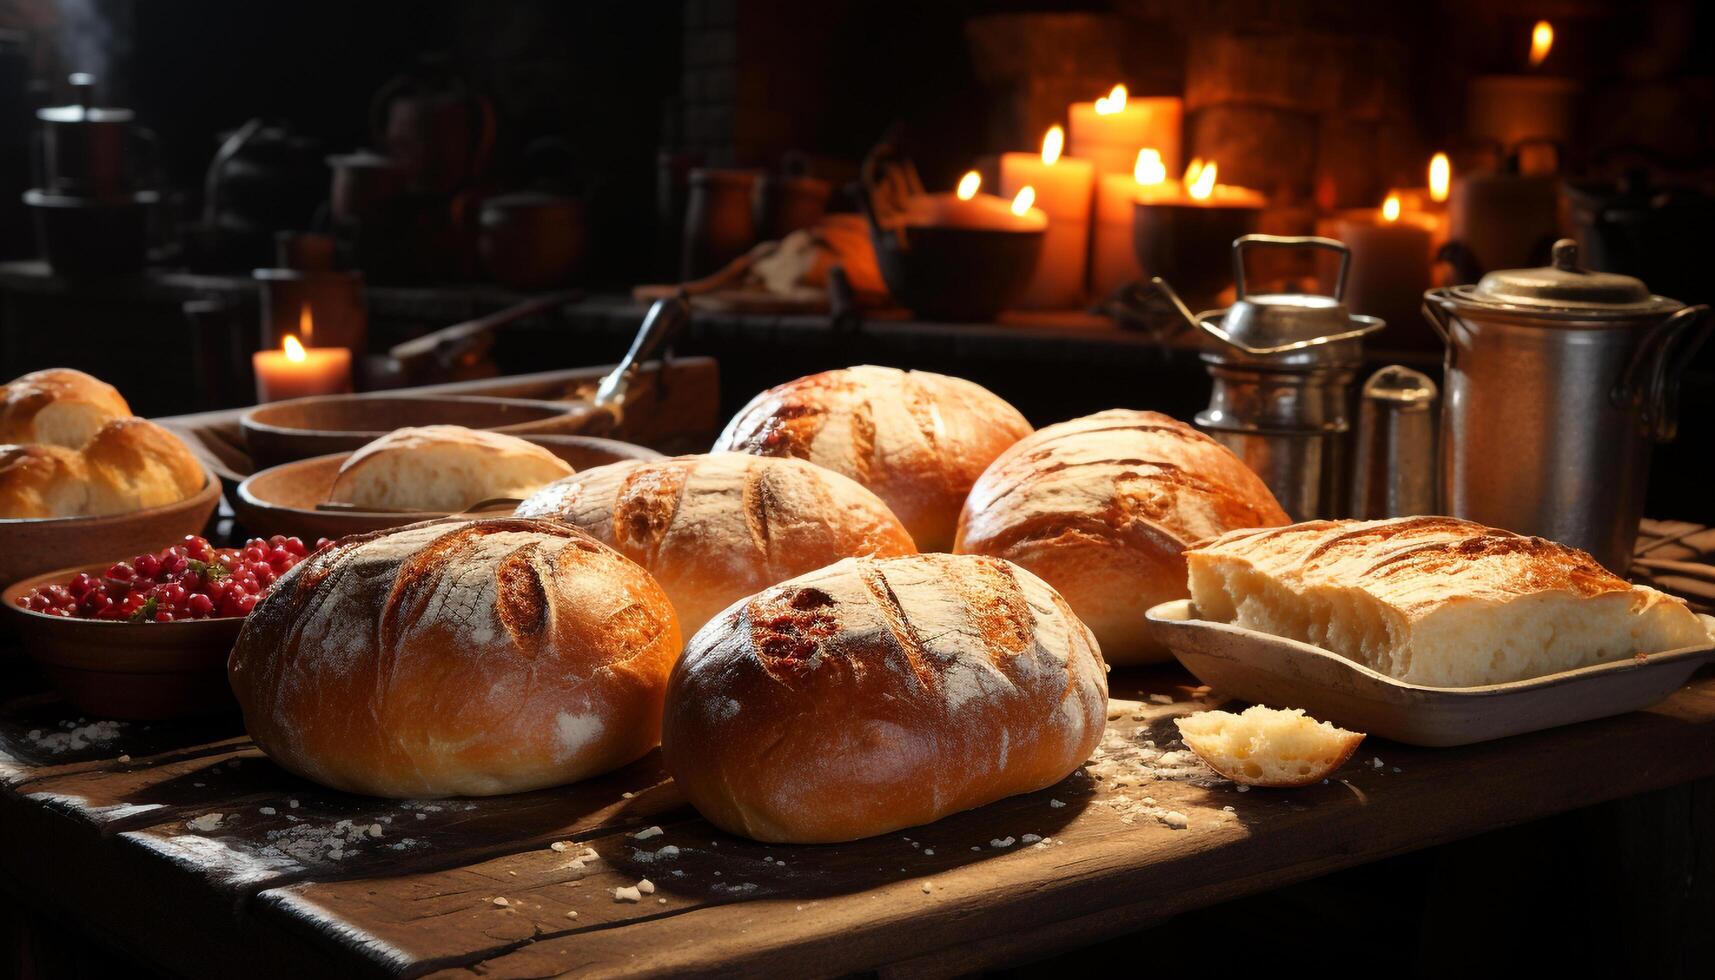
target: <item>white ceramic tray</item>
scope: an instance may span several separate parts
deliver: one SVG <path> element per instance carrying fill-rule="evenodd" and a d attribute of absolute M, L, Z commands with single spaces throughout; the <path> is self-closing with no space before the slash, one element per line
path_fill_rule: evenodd
<path fill-rule="evenodd" d="M 1509 683 L 1465 688 L 1434 688 L 1401 682 L 1320 647 L 1228 624 L 1198 620 L 1191 600 L 1176 600 L 1153 607 L 1146 614 L 1156 634 L 1188 671 L 1222 694 L 1273 707 L 1301 708 L 1319 719 L 1403 743 L 1435 747 L 1469 744 L 1640 710 L 1661 701 L 1688 680 L 1701 665 L 1715 659 L 1715 617 L 1700 616 L 1712 636 L 1709 643 Z"/>

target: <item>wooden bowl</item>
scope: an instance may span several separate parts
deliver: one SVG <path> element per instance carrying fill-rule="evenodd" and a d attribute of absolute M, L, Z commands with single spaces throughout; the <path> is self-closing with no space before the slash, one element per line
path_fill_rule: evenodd
<path fill-rule="evenodd" d="M 31 576 L 6 588 L 2 594 L 5 610 L 0 613 L 52 685 L 81 712 L 93 717 L 133 720 L 162 720 L 231 710 L 237 707 L 226 678 L 226 661 L 245 619 L 240 616 L 167 623 L 136 623 L 54 617 L 18 607 L 17 598 L 42 585 L 64 582 L 81 571 L 100 575 L 112 562 L 71 567 Z"/>
<path fill-rule="evenodd" d="M 242 416 L 241 425 L 250 454 L 257 470 L 287 462 L 357 449 L 397 428 L 449 424 L 516 435 L 572 433 L 585 424 L 592 410 L 586 404 L 468 396 L 331 395 L 281 401 L 256 407 Z"/>
<path fill-rule="evenodd" d="M 880 271 L 893 299 L 921 319 L 955 322 L 990 321 L 1022 296 L 1041 253 L 1045 232 L 1041 229 L 1019 230 L 908 225 L 903 243 L 895 230 L 872 230 L 871 236 Z"/>
<path fill-rule="evenodd" d="M 343 452 L 278 465 L 252 475 L 240 483 L 231 500 L 240 525 L 251 534 L 264 537 L 280 534 L 299 537 L 311 545 L 319 536 L 333 539 L 448 516 L 440 512 L 377 512 L 317 510 L 317 505 L 326 500 L 339 468 L 351 454 Z M 663 457 L 652 449 L 610 439 L 581 436 L 527 436 L 526 440 L 541 445 L 579 470 L 627 460 L 651 460 Z"/>
<path fill-rule="evenodd" d="M 221 482 L 206 471 L 203 488 L 189 498 L 169 505 L 126 513 L 100 516 L 34 519 L 0 519 L 0 583 L 8 583 L 66 564 L 88 564 L 117 554 L 125 558 L 176 543 L 186 535 L 202 533 L 221 496 Z"/>

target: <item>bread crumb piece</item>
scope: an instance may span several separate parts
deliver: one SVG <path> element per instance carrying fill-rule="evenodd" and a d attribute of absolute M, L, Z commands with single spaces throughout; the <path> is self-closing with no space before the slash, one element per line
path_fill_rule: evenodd
<path fill-rule="evenodd" d="M 116 761 L 120 763 L 128 763 L 132 760 L 129 754 L 121 754 Z"/>
<path fill-rule="evenodd" d="M 663 905 L 667 904 L 667 899 L 663 897 L 663 898 L 658 899 L 658 903 Z"/>
<path fill-rule="evenodd" d="M 933 883 L 930 881 L 924 881 L 921 887 L 923 893 L 928 894 L 932 893 L 933 889 Z"/>
<path fill-rule="evenodd" d="M 635 797 L 635 792 L 622 792 L 622 798 L 627 799 L 631 799 Z"/>
<path fill-rule="evenodd" d="M 372 823 L 367 830 L 370 837 L 381 837 L 383 833 L 383 829 L 379 823 Z"/>
<path fill-rule="evenodd" d="M 1000 848 L 1004 848 L 1012 846 L 1016 841 L 1015 837 L 1009 836 L 1008 837 L 992 839 L 989 843 L 991 847 Z"/>
<path fill-rule="evenodd" d="M 276 808 L 272 807 L 265 807 L 259 807 L 259 814 L 270 816 L 278 814 Z"/>
<path fill-rule="evenodd" d="M 1042 839 L 1040 835 L 1032 834 L 1024 834 L 1020 839 L 1021 842 L 1025 844 L 1032 844 L 1041 841 Z"/>
<path fill-rule="evenodd" d="M 1050 799 L 1049 804 L 1052 808 L 1061 808 L 1065 806 L 1065 803 L 1056 799 Z"/>
<path fill-rule="evenodd" d="M 1247 785 L 1241 784 L 1237 786 L 1237 791 L 1241 793 L 1249 792 L 1251 787 Z"/>
<path fill-rule="evenodd" d="M 224 818 L 224 813 L 215 812 L 199 816 L 186 822 L 187 828 L 201 832 L 209 832 L 220 826 Z"/>
<path fill-rule="evenodd" d="M 1171 828 L 1176 829 L 1188 829 L 1189 821 L 1186 815 L 1177 811 L 1169 811 L 1161 816 L 1162 822 Z"/>
<path fill-rule="evenodd" d="M 614 889 L 613 894 L 615 902 L 626 902 L 635 903 L 641 901 L 641 891 L 636 887 L 629 886 L 619 887 Z"/>
<path fill-rule="evenodd" d="M 1224 812 L 1230 813 L 1235 812 L 1235 808 L 1231 805 L 1227 805 L 1222 808 Z M 1326 782 L 1326 780 L 1323 781 Z"/>
<path fill-rule="evenodd" d="M 289 799 L 288 803 L 290 808 L 295 809 L 300 806 L 300 801 L 296 799 Z"/>
<path fill-rule="evenodd" d="M 564 917 L 568 919 L 576 919 L 578 916 L 578 912 L 574 910 L 569 910 L 565 913 Z"/>
<path fill-rule="evenodd" d="M 550 844 L 550 849 L 555 852 L 564 852 L 570 849 L 572 843 L 568 841 L 557 841 Z"/>
<path fill-rule="evenodd" d="M 651 826 L 634 835 L 634 839 L 639 840 L 646 840 L 657 836 L 661 836 L 664 832 L 660 826 Z"/>
<path fill-rule="evenodd" d="M 1157 704 L 1171 704 L 1175 703 L 1175 699 L 1170 695 L 1157 693 L 1149 696 L 1150 701 Z"/>
<path fill-rule="evenodd" d="M 932 856 L 936 852 L 931 848 L 925 848 L 923 852 L 926 855 Z"/>
<path fill-rule="evenodd" d="M 636 887 L 639 892 L 643 894 L 653 894 L 656 889 L 652 881 L 646 878 L 639 881 Z"/>
<path fill-rule="evenodd" d="M 508 899 L 504 897 L 496 897 L 492 899 L 492 904 L 497 907 L 505 908 L 510 906 L 510 903 Z"/>
<path fill-rule="evenodd" d="M 1376 769 L 1381 769 L 1384 765 L 1383 761 L 1378 757 L 1374 757 L 1372 760 L 1372 767 Z"/>

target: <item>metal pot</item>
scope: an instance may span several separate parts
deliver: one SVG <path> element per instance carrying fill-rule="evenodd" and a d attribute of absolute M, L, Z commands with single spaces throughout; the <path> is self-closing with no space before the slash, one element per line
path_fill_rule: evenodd
<path fill-rule="evenodd" d="M 540 191 L 525 191 L 488 198 L 482 204 L 479 215 L 479 250 L 491 276 L 498 283 L 515 289 L 534 290 L 561 287 L 578 275 L 587 254 L 588 238 L 584 202 L 577 197 Z"/>
<path fill-rule="evenodd" d="M 45 191 L 53 195 L 89 198 L 121 198 L 137 188 L 139 171 L 134 152 L 140 143 L 145 150 L 153 150 L 153 136 L 147 131 L 134 126 L 134 113 L 126 108 L 98 107 L 94 105 L 96 81 L 93 75 L 78 73 L 70 76 L 74 104 L 39 109 L 36 114 L 41 126 L 42 166 L 41 182 Z"/>
<path fill-rule="evenodd" d="M 1651 443 L 1674 438 L 1679 377 L 1709 331 L 1708 309 L 1652 294 L 1637 278 L 1579 268 L 1577 243 L 1565 238 L 1555 243 L 1551 267 L 1489 273 L 1477 285 L 1428 290 L 1423 311 L 1447 342 L 1441 441 L 1441 499 L 1452 515 L 1519 532 L 1538 535 L 1585 550 L 1620 575 L 1629 567 L 1644 505 Z"/>

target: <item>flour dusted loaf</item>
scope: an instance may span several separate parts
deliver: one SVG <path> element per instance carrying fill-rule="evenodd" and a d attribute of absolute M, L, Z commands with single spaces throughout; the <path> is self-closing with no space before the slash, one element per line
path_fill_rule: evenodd
<path fill-rule="evenodd" d="M 1030 425 L 1016 409 L 988 390 L 962 379 L 926 372 L 871 366 L 861 366 L 809 375 L 761 393 L 735 415 L 715 444 L 714 450 L 802 458 L 846 475 L 873 491 L 898 515 L 921 551 L 947 551 L 951 546 L 960 508 L 974 481 L 1001 451 L 1032 431 Z"/>
<path fill-rule="evenodd" d="M 1242 785 L 1282 788 L 1310 785 L 1322 781 L 1346 762 L 1366 736 L 1362 733 L 1348 731 L 1307 716 L 1301 709 L 1277 709 L 1255 704 L 1238 714 L 1208 709 L 1174 720 L 1186 745 L 1218 773 Z"/>
<path fill-rule="evenodd" d="M 927 554 L 887 559 L 849 559 L 773 587 L 726 610 L 691 639 L 669 683 L 662 744 L 666 765 L 689 800 L 712 822 L 728 831 L 769 842 L 833 842 L 872 836 L 1057 783 L 1087 759 L 1104 731 L 1107 697 L 1105 666 L 1093 637 L 1049 585 L 1005 561 L 979 557 Z"/>
<path fill-rule="evenodd" d="M 579 780 L 629 763 L 657 745 L 666 678 L 682 644 L 668 598 L 646 572 L 581 531 L 558 522 L 505 519 L 429 522 L 345 539 L 293 567 L 249 616 L 228 662 L 228 676 L 252 738 L 276 763 L 301 776 L 341 790 L 387 797 L 431 797 L 511 793 Z"/>
<path fill-rule="evenodd" d="M 800 459 L 719 453 L 650 461 L 630 461 L 596 467 L 553 484 L 522 502 L 516 516 L 554 518 L 573 523 L 647 569 L 660 582 L 675 606 L 683 632 L 688 636 L 735 601 L 777 583 L 848 557 L 888 557 L 915 553 L 914 543 L 898 519 L 877 496 L 847 477 Z"/>
<path fill-rule="evenodd" d="M 125 400 L 115 388 L 83 372 L 66 368 L 52 368 L 26 374 L 0 387 L 0 444 L 42 444 L 74 449 L 83 447 L 102 426 L 113 420 L 131 417 L 133 413 Z"/>
<path fill-rule="evenodd" d="M 481 501 L 494 498 L 523 498 L 550 483 L 573 473 L 573 467 L 543 447 L 512 435 L 451 425 L 400 428 L 358 449 L 341 465 L 329 493 L 329 500 L 362 508 L 405 511 L 456 512 Z"/>
<path fill-rule="evenodd" d="M 1313 521 L 1271 530 L 1235 531 L 1188 552 L 1190 590 L 1198 616 L 1315 644 L 1396 679 L 1425 686 L 1464 687 L 1516 681 L 1617 659 L 1709 642 L 1702 623 L 1681 600 L 1617 578 L 1585 553 L 1553 542 L 1446 517 L 1415 517 L 1375 521 Z"/>
<path fill-rule="evenodd" d="M 1013 445 L 994 462 L 973 487 L 962 514 L 955 551 L 1006 558 L 1034 572 L 1058 590 L 1096 634 L 1108 663 L 1124 664 L 1166 659 L 1167 653 L 1150 632 L 1143 612 L 1157 603 L 1187 596 L 1184 550 L 1198 540 L 1237 528 L 1280 525 L 1289 520 L 1262 481 L 1228 450 L 1185 423 L 1154 412 L 1115 409 L 1045 427 Z"/>
<path fill-rule="evenodd" d="M 139 418 L 121 418 L 106 423 L 77 450 L 49 444 L 0 447 L 0 518 L 29 518 L 38 519 L 122 514 L 175 503 L 194 495 L 204 486 L 207 476 L 201 464 L 179 438 L 158 425 Z"/>

